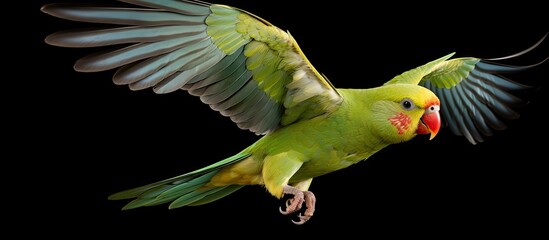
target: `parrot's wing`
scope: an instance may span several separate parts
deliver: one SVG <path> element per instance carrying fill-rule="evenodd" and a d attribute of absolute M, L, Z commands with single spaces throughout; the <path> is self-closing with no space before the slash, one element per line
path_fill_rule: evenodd
<path fill-rule="evenodd" d="M 155 93 L 167 93 L 182 89 L 197 96 L 214 110 L 228 117 L 241 128 L 260 134 L 265 134 L 279 127 L 334 111 L 342 101 L 341 96 L 326 78 L 319 74 L 306 58 L 290 34 L 251 14 L 235 8 L 221 5 L 212 5 L 195 1 L 155 0 L 123 0 L 142 7 L 136 8 L 104 7 L 68 4 L 51 4 L 43 7 L 42 11 L 53 16 L 76 21 L 108 24 L 106 28 L 90 30 L 77 30 L 54 33 L 45 39 L 48 44 L 65 47 L 97 47 L 117 45 L 118 49 L 94 54 L 82 58 L 75 63 L 75 70 L 85 72 L 95 72 L 119 68 L 112 79 L 115 83 L 121 85 L 127 84 L 133 90 L 152 88 Z"/>
<path fill-rule="evenodd" d="M 446 125 L 457 135 L 464 136 L 473 144 L 484 141 L 484 136 L 491 136 L 494 130 L 504 130 L 506 126 L 502 120 L 518 118 L 519 114 L 511 109 L 524 102 L 524 101 L 511 94 L 512 91 L 524 90 L 531 87 L 514 82 L 500 75 L 506 73 L 524 70 L 539 65 L 545 61 L 529 66 L 513 66 L 500 64 L 495 61 L 519 56 L 533 49 L 543 42 L 547 34 L 533 46 L 519 53 L 507 57 L 491 59 L 481 59 L 469 57 L 448 60 L 453 54 L 448 55 L 406 72 L 394 78 L 384 84 L 406 83 L 422 85 L 435 93 L 441 101 L 441 113 Z"/>

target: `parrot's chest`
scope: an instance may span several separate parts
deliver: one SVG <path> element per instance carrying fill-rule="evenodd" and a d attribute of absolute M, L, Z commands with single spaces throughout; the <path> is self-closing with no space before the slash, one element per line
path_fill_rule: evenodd
<path fill-rule="evenodd" d="M 366 159 L 382 148 L 381 145 L 370 142 L 366 133 L 354 122 L 346 118 L 342 118 L 336 114 L 315 123 L 316 119 L 309 122 L 302 122 L 279 132 L 280 135 L 274 136 L 276 141 L 269 141 L 268 147 L 270 154 L 276 154 L 281 152 L 296 151 L 302 154 L 305 159 L 299 170 L 290 178 L 290 182 L 299 182 L 345 168 Z"/>

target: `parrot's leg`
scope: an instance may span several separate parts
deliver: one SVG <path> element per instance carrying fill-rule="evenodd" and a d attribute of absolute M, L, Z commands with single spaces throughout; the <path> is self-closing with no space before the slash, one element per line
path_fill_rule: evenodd
<path fill-rule="evenodd" d="M 293 198 L 289 199 L 286 203 L 286 210 L 280 209 L 281 213 L 286 215 L 297 212 L 302 208 L 302 204 L 305 202 L 307 209 L 303 215 L 299 214 L 300 221 L 296 222 L 292 221 L 296 224 L 302 224 L 310 219 L 314 212 L 315 198 L 313 193 L 307 190 L 313 178 L 294 184 L 296 187 L 288 185 L 290 179 L 299 169 L 302 165 L 305 158 L 301 153 L 293 151 L 289 151 L 265 157 L 262 172 L 264 183 L 268 191 L 274 196 L 280 198 L 285 194 L 292 194 Z"/>
<path fill-rule="evenodd" d="M 286 203 L 286 209 L 282 210 L 280 207 L 280 212 L 285 215 L 294 213 L 302 208 L 302 204 L 305 202 L 306 209 L 304 213 L 297 216 L 301 219 L 298 221 L 291 221 L 296 224 L 300 225 L 306 222 L 313 216 L 315 209 L 316 198 L 312 192 L 308 191 L 304 191 L 294 187 L 290 186 L 285 186 L 283 189 L 284 194 L 292 194 L 293 198 L 288 199 Z"/>

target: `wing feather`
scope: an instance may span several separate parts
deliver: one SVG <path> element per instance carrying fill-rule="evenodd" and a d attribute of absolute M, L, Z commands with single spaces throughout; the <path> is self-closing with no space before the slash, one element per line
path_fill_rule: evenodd
<path fill-rule="evenodd" d="M 152 26 L 167 25 L 193 25 L 202 24 L 205 20 L 207 16 L 197 16 L 174 13 L 155 9 L 129 8 L 102 7 L 86 6 L 80 6 L 76 4 L 57 3 L 55 4 L 49 4 L 43 7 L 42 11 L 59 18 L 75 21 L 83 22 L 109 24 L 124 25 Z"/>
<path fill-rule="evenodd" d="M 231 108 L 237 105 L 244 100 L 253 93 L 254 93 L 257 88 L 257 83 L 254 81 L 248 81 L 243 87 L 243 88 L 233 95 L 224 101 L 219 103 L 210 105 L 210 106 L 213 110 L 218 111 L 224 116 L 228 116 L 226 110 Z"/>
<path fill-rule="evenodd" d="M 484 137 L 493 135 L 494 130 L 502 130 L 506 128 L 505 120 L 515 119 L 519 117 L 519 113 L 513 109 L 522 105 L 526 102 L 516 96 L 516 92 L 528 90 L 532 87 L 515 82 L 501 75 L 525 70 L 540 65 L 548 59 L 535 64 L 524 66 L 515 66 L 503 64 L 495 61 L 517 57 L 530 51 L 540 44 L 545 36 L 533 46 L 524 51 L 507 57 L 486 60 L 470 57 L 450 59 L 450 54 L 404 73 L 393 78 L 385 84 L 404 83 L 419 84 L 431 90 L 440 98 L 442 118 L 454 134 L 466 137 L 473 144 L 485 141 Z"/>
<path fill-rule="evenodd" d="M 177 51 L 172 55 L 167 58 L 176 57 L 173 61 L 167 62 L 163 67 L 149 75 L 143 79 L 129 83 L 130 89 L 135 90 L 140 90 L 155 86 L 165 79 L 169 78 L 171 76 L 185 66 L 189 61 L 193 59 L 201 56 L 207 53 L 211 49 L 208 49 L 209 43 L 206 41 L 202 41 Z M 151 66 L 145 66 L 145 68 L 156 67 L 156 64 Z"/>
<path fill-rule="evenodd" d="M 176 1 L 172 0 L 119 0 L 119 1 L 137 5 L 151 8 L 162 9 L 173 12 L 178 13 L 185 15 L 202 15 L 206 16 L 210 13 L 208 9 L 208 5 L 204 3 L 196 2 L 192 2 L 185 0 Z"/>
<path fill-rule="evenodd" d="M 454 87 L 454 97 L 460 100 L 456 101 L 460 110 L 459 116 L 463 116 L 462 118 L 465 124 L 465 127 L 468 131 L 472 139 L 469 139 L 469 141 L 483 142 L 484 140 L 483 135 L 480 133 L 478 125 L 480 125 L 476 123 L 477 117 L 481 117 L 480 113 L 474 104 L 469 100 L 468 96 L 469 92 L 464 92 L 463 85 L 459 84 Z M 485 120 L 481 120 L 482 122 Z"/>
<path fill-rule="evenodd" d="M 204 102 L 211 105 L 220 103 L 224 101 L 237 92 L 251 79 L 252 75 L 252 73 L 248 71 L 244 71 L 236 78 L 234 82 L 232 82 L 230 86 L 227 86 L 226 90 L 223 91 L 215 94 L 209 95 L 204 94 Z"/>
<path fill-rule="evenodd" d="M 213 109 L 228 117 L 241 128 L 260 134 L 266 134 L 282 126 L 335 111 L 343 100 L 331 83 L 319 73 L 307 59 L 292 36 L 264 20 L 246 12 L 232 7 L 187 0 L 180 1 L 166 0 L 123 0 L 129 7 L 106 7 L 72 4 L 51 4 L 43 7 L 42 11 L 55 17 L 82 22 L 109 24 L 105 28 L 63 31 L 48 36 L 45 41 L 52 45 L 64 47 L 102 47 L 115 45 L 119 47 L 90 55 L 77 60 L 75 66 L 76 71 L 91 72 L 105 71 L 118 68 L 113 77 L 114 84 L 127 85 L 133 90 L 152 88 L 156 94 L 167 93 L 182 89 L 198 97 Z"/>

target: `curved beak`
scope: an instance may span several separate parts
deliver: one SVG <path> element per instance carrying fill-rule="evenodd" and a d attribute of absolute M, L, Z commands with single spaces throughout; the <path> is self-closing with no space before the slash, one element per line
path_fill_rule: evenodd
<path fill-rule="evenodd" d="M 437 134 L 441 126 L 441 122 L 440 115 L 438 111 L 432 111 L 434 112 L 425 113 L 421 118 L 416 133 L 419 134 L 430 134 L 430 140 L 432 140 Z"/>

